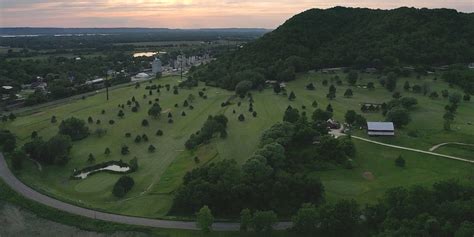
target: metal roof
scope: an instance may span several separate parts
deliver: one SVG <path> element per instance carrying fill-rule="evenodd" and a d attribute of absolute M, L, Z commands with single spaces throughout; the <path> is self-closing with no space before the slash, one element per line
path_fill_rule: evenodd
<path fill-rule="evenodd" d="M 369 130 L 377 130 L 390 131 L 394 131 L 394 126 L 392 122 L 367 122 L 368 131 Z"/>

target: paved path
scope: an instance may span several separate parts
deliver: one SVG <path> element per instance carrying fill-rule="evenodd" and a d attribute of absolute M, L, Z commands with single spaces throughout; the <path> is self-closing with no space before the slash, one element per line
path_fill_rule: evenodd
<path fill-rule="evenodd" d="M 457 142 L 448 142 L 446 143 L 442 143 L 434 146 L 429 149 L 429 151 L 433 151 L 439 148 L 439 147 L 451 144 L 461 145 L 468 146 L 474 146 L 474 144 L 470 144 Z"/>
<path fill-rule="evenodd" d="M 412 148 L 405 147 L 394 145 L 384 143 L 375 141 L 368 139 L 356 136 L 350 136 L 353 138 L 371 143 L 372 143 L 388 147 L 416 152 L 421 153 L 432 155 L 440 157 L 448 158 L 449 159 L 461 161 L 474 164 L 474 160 L 471 160 L 457 157 L 453 156 L 436 153 L 428 151 L 421 150 Z"/>
<path fill-rule="evenodd" d="M 47 206 L 55 208 L 65 212 L 94 219 L 113 222 L 140 226 L 175 229 L 196 230 L 197 228 L 195 222 L 178 221 L 162 220 L 145 218 L 128 216 L 106 213 L 72 205 L 55 199 L 46 195 L 40 193 L 27 186 L 15 177 L 8 167 L 3 155 L 0 152 L 0 176 L 11 188 L 25 197 Z M 213 224 L 213 229 L 217 231 L 235 231 L 239 230 L 239 223 L 227 223 L 221 222 Z M 280 230 L 289 228 L 292 224 L 289 222 L 280 222 L 273 227 Z"/>

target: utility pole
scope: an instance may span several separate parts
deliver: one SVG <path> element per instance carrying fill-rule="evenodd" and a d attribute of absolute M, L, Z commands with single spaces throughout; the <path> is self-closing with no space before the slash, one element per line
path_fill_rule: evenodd
<path fill-rule="evenodd" d="M 183 55 L 181 50 L 180 64 L 181 64 L 180 68 L 181 68 L 180 72 L 180 76 L 181 80 L 180 78 L 181 82 L 183 79 Z"/>
<path fill-rule="evenodd" d="M 108 74 L 108 69 L 105 74 L 105 79 L 106 95 L 106 99 L 108 102 L 109 98 L 109 94 L 108 87 L 109 89 Z"/>

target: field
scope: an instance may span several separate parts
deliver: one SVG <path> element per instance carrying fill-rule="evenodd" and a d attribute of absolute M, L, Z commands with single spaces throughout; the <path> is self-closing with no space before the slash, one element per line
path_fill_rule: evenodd
<path fill-rule="evenodd" d="M 2 128 L 9 129 L 17 135 L 21 143 L 27 142 L 32 131 L 36 131 L 45 139 L 57 134 L 59 122 L 51 125 L 50 119 L 54 114 L 58 121 L 73 116 L 86 120 L 90 115 L 94 120 L 101 119 L 101 125 L 88 124 L 92 133 L 99 127 L 107 129 L 107 134 L 100 138 L 94 134 L 83 140 L 75 142 L 71 154 L 72 158 L 66 166 L 43 166 L 42 172 L 31 162 L 26 162 L 25 167 L 17 176 L 25 183 L 40 191 L 66 201 L 87 207 L 116 213 L 157 218 L 176 218 L 167 215 L 172 203 L 173 193 L 180 184 L 183 176 L 188 170 L 218 159 L 235 159 L 241 164 L 256 150 L 261 133 L 282 118 L 284 110 L 289 105 L 311 114 L 313 110 L 311 104 L 315 99 L 323 110 L 330 102 L 333 106 L 335 119 L 343 122 L 344 114 L 348 109 L 359 111 L 361 102 L 381 103 L 391 99 L 391 94 L 378 83 L 374 75 L 362 73 L 360 83 L 375 82 L 376 89 L 372 91 L 362 88 L 353 88 L 354 98 L 344 98 L 343 93 L 348 87 L 343 74 L 339 75 L 345 84 L 337 87 L 337 98 L 332 101 L 326 100 L 327 87 L 320 84 L 324 78 L 330 80 L 334 75 L 312 73 L 299 76 L 297 80 L 287 84 L 287 92 L 295 91 L 296 101 L 289 101 L 286 96 L 274 94 L 271 89 L 253 93 L 254 109 L 258 114 L 255 119 L 248 110 L 248 102 L 245 98 L 238 107 L 239 98 L 231 99 L 232 105 L 223 108 L 220 104 L 230 98 L 234 93 L 217 88 L 206 87 L 207 100 L 196 95 L 205 85 L 190 90 L 180 89 L 178 95 L 163 90 L 150 96 L 145 88 L 149 83 L 142 83 L 140 88 L 135 89 L 133 85 L 112 90 L 109 102 L 102 91 L 95 95 L 63 104 L 40 108 L 22 114 L 14 121 L 1 124 Z M 353 170 L 339 169 L 311 173 L 320 177 L 326 189 L 326 200 L 332 201 L 342 198 L 353 198 L 362 203 L 373 202 L 389 187 L 415 184 L 428 185 L 438 180 L 453 178 L 464 180 L 473 177 L 474 166 L 456 161 L 355 141 L 357 149 L 356 166 Z M 461 102 L 452 131 L 444 132 L 442 115 L 448 100 L 441 98 L 434 100 L 422 95 L 403 91 L 402 87 L 405 80 L 409 80 L 411 84 L 429 84 L 431 89 L 440 92 L 443 88 L 452 92 L 461 90 L 450 87 L 440 80 L 434 80 L 435 75 L 421 78 L 399 78 L 398 87 L 403 96 L 417 97 L 419 103 L 411 113 L 412 121 L 405 129 L 397 130 L 395 138 L 372 138 L 379 141 L 425 150 L 437 144 L 447 142 L 461 142 L 474 144 L 474 126 L 467 124 L 474 122 L 474 102 Z M 122 200 L 112 196 L 111 189 L 119 175 L 100 173 L 81 180 L 68 179 L 75 168 L 84 168 L 90 152 L 94 155 L 97 163 L 108 160 L 129 160 L 137 156 L 140 170 L 131 174 L 137 184 Z M 208 115 L 225 114 L 229 119 L 227 139 L 216 138 L 209 144 L 200 147 L 195 151 L 185 151 L 184 144 L 189 135 L 199 130 Z M 147 116 L 148 102 L 159 98 L 161 106 L 165 112 L 158 120 Z M 126 105 L 124 119 L 118 117 L 118 104 L 125 104 L 133 95 L 142 107 L 134 114 Z M 469 158 L 469 153 L 456 147 L 440 147 L 436 152 Z M 165 77 L 152 83 L 177 85 L 178 77 Z M 406 169 L 394 166 L 394 159 L 401 154 L 407 162 Z M 191 104 L 195 109 L 184 108 L 182 104 L 190 93 L 197 97 Z M 380 113 L 366 113 L 365 117 L 370 121 L 379 121 L 384 119 Z M 133 141 L 136 135 L 146 134 L 150 141 L 137 144 Z M 130 146 L 130 154 L 125 156 L 119 154 L 122 143 Z M 315 91 L 306 90 L 305 86 L 312 81 L 316 87 Z M 174 124 L 167 123 L 167 112 L 173 113 Z M 149 153 L 147 149 L 150 143 L 158 149 L 155 153 Z M 141 122 L 144 118 L 151 122 L 149 127 L 142 127 Z M 236 117 L 243 112 L 246 120 L 240 123 Z M 103 154 L 107 146 L 113 151 L 108 157 Z M 164 136 L 154 136 L 158 129 L 163 130 Z M 363 131 L 356 131 L 357 136 L 365 136 Z M 114 125 L 108 125 L 110 119 L 116 120 Z M 199 165 L 194 162 L 196 155 L 200 160 Z M 124 137 L 127 132 L 133 135 L 129 138 Z M 180 115 L 185 110 L 186 116 Z"/>

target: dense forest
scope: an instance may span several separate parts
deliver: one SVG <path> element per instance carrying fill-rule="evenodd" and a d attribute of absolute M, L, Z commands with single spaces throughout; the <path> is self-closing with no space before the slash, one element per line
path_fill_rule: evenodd
<path fill-rule="evenodd" d="M 474 60 L 474 14 L 460 13 L 454 10 L 444 9 L 427 9 L 401 8 L 390 10 L 357 9 L 337 7 L 325 10 L 311 9 L 295 16 L 273 31 L 237 51 L 227 55 L 212 63 L 195 71 L 193 78 L 205 81 L 209 84 L 233 90 L 238 82 L 244 80 L 251 80 L 255 89 L 266 80 L 288 81 L 294 79 L 296 73 L 314 69 L 334 67 L 351 67 L 356 69 L 375 68 L 381 70 L 400 68 L 404 66 L 435 66 L 470 62 Z M 249 73 L 255 75 L 248 78 Z"/>

